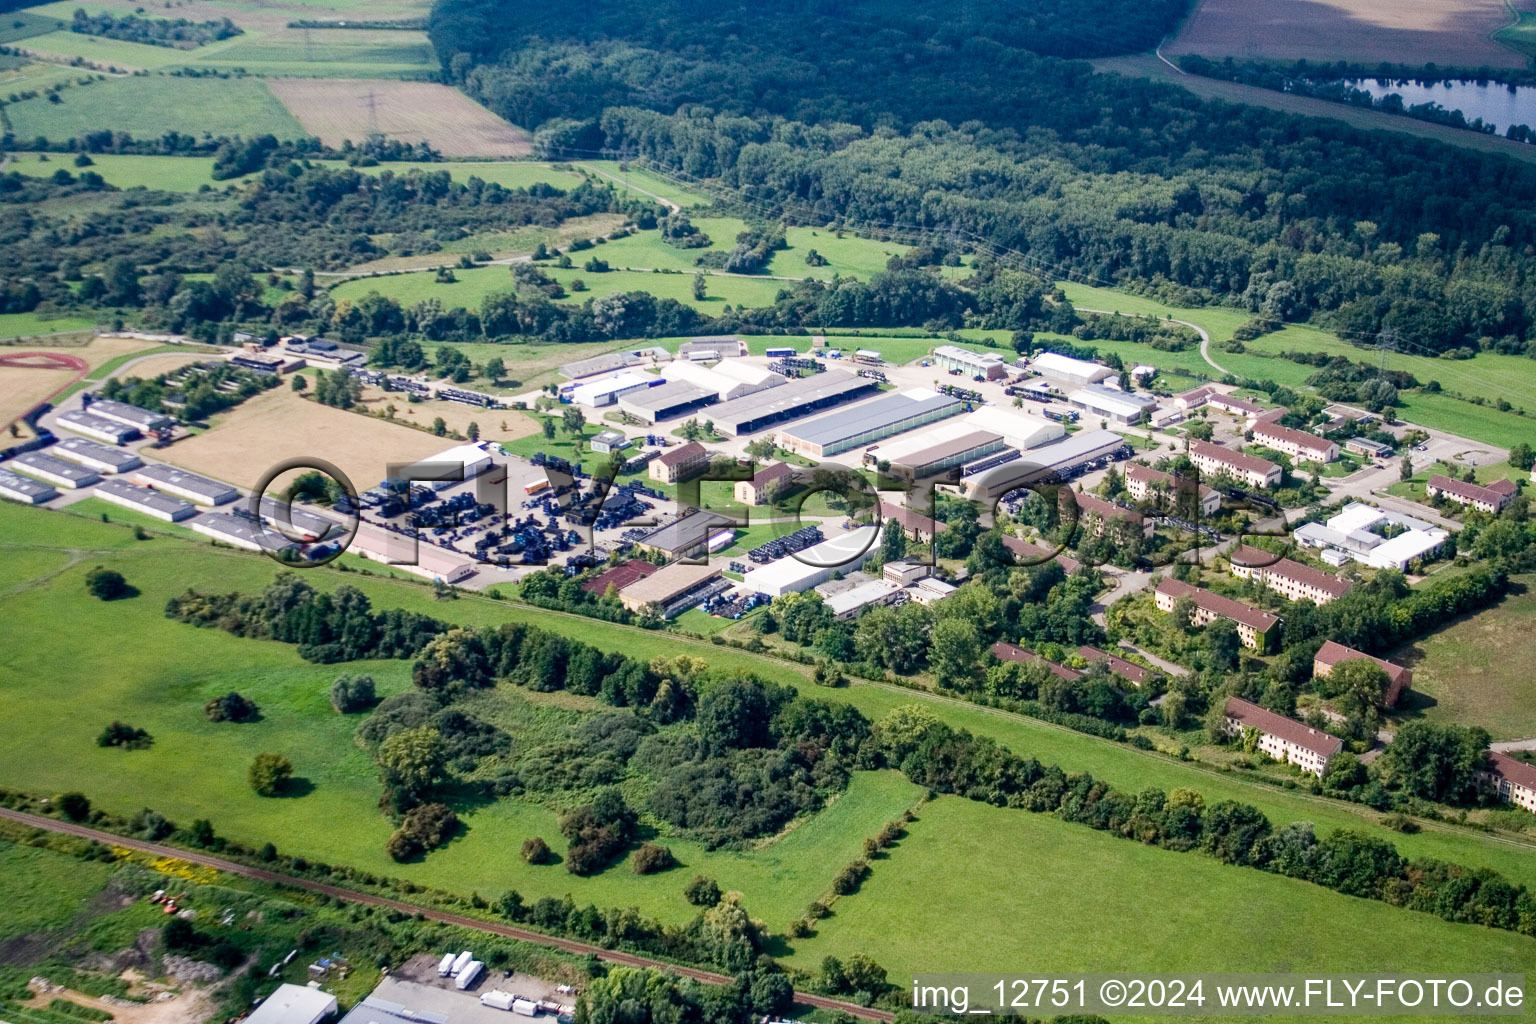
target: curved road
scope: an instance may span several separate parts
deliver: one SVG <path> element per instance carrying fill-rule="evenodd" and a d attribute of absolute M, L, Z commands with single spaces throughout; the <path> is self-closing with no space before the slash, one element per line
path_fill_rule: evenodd
<path fill-rule="evenodd" d="M 1148 314 L 1122 314 L 1126 315 L 1150 315 L 1154 319 L 1186 326 L 1196 331 L 1201 338 L 1200 353 L 1203 360 L 1220 374 L 1225 376 L 1229 374 L 1228 370 L 1216 363 L 1209 353 L 1209 348 L 1211 340 L 1209 332 L 1198 324 L 1169 317 L 1160 317 Z M 1078 307 L 1073 307 L 1082 312 L 1113 315 L 1120 315 L 1116 311 Z"/>
<path fill-rule="evenodd" d="M 667 970 L 708 984 L 729 984 L 733 980 L 727 976 L 511 926 L 472 918 L 249 866 L 205 854 L 128 838 L 83 826 L 0 807 L 0 817 L 33 827 L 66 834 L 160 856 L 171 857 L 260 881 L 321 893 L 336 899 L 418 915 L 426 919 L 547 946 L 582 955 L 593 954 L 608 962 Z M 887 1022 L 895 1018 L 892 1013 L 810 993 L 795 992 L 795 1001 L 814 1007 L 840 1010 L 865 1019 Z"/>

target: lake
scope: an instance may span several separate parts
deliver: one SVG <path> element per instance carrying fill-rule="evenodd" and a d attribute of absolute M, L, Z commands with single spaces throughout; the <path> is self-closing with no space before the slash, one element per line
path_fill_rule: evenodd
<path fill-rule="evenodd" d="M 1430 84 L 1382 79 L 1358 79 L 1345 82 L 1350 87 L 1368 92 L 1376 100 L 1394 93 L 1399 94 L 1406 108 L 1432 102 L 1448 110 L 1460 110 L 1469 123 L 1481 118 L 1485 124 L 1493 124 L 1501 135 L 1509 126 L 1523 124 L 1536 128 L 1536 86 L 1509 86 L 1498 83 L 1479 84 L 1471 79 Z"/>

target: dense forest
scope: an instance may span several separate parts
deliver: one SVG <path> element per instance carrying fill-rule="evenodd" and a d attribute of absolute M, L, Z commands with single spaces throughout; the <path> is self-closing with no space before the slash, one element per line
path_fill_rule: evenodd
<path fill-rule="evenodd" d="M 759 213 L 801 223 L 839 223 L 955 238 L 1048 275 L 1130 285 L 1182 303 L 1222 299 L 1289 321 L 1322 314 L 1345 335 L 1365 339 L 1391 328 L 1409 349 L 1437 352 L 1481 345 L 1522 352 L 1532 326 L 1524 308 L 1536 299 L 1527 247 L 1536 241 L 1536 170 L 1505 158 L 1248 107 L 1204 102 L 1177 87 L 1095 73 L 1088 64 L 1058 57 L 1098 55 L 1105 44 L 1071 31 L 1096 22 L 1073 4 L 1071 21 L 1052 21 L 1055 5 L 974 1 L 943 17 L 858 7 L 833 13 L 773 8 L 685 17 L 680 4 L 637 9 L 607 0 L 589 5 L 578 20 L 524 1 L 438 0 L 430 34 L 449 79 L 512 121 L 531 127 L 546 155 L 612 153 L 645 159 L 687 177 L 716 179 Z M 1169 24 L 1179 5 L 1121 3 L 1113 23 Z M 1135 50 L 1135 33 L 1116 32 L 1117 41 Z"/>

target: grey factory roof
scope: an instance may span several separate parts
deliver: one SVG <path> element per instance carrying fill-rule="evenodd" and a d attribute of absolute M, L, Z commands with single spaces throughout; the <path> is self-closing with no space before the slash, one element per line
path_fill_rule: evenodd
<path fill-rule="evenodd" d="M 569 379 L 575 379 L 610 371 L 622 369 L 640 362 L 640 358 L 629 352 L 614 352 L 562 365 L 559 369 L 560 373 Z"/>
<path fill-rule="evenodd" d="M 137 486 L 121 478 L 111 478 L 104 481 L 95 487 L 98 494 L 106 493 L 111 494 L 146 508 L 150 508 L 172 515 L 196 508 L 192 504 L 181 499 L 159 493 L 143 486 Z"/>
<path fill-rule="evenodd" d="M 46 495 L 51 498 L 57 493 L 55 488 L 49 484 L 13 473 L 8 470 L 0 469 L 0 485 L 7 489 L 21 493 L 31 497 Z"/>
<path fill-rule="evenodd" d="M 123 422 L 81 410 L 69 410 L 59 414 L 57 418 L 59 423 L 66 427 L 75 427 L 104 433 L 117 436 L 133 436 L 139 429 Z"/>
<path fill-rule="evenodd" d="M 208 513 L 196 518 L 194 528 L 259 545 L 266 550 L 279 551 L 294 547 L 294 543 L 286 540 L 278 533 L 246 518 L 225 513 Z"/>
<path fill-rule="evenodd" d="M 141 460 L 137 454 L 131 451 L 78 437 L 63 439 L 56 447 L 55 451 L 62 457 L 77 456 L 81 459 L 97 461 L 110 466 L 119 471 L 136 467 L 141 464 Z"/>
<path fill-rule="evenodd" d="M 679 379 L 619 397 L 620 406 L 633 407 L 655 413 L 679 406 L 714 400 L 717 393 L 687 381 Z"/>
<path fill-rule="evenodd" d="M 87 411 L 95 415 L 103 416 L 131 423 L 143 429 L 151 429 L 171 422 L 170 417 L 130 404 L 108 399 L 98 399 L 90 403 Z"/>
<path fill-rule="evenodd" d="M 330 519 L 263 495 L 259 504 L 259 513 L 262 519 L 272 524 L 280 532 L 308 534 L 318 539 L 329 536 L 338 537 L 346 532 L 346 528 Z M 242 502 L 242 507 L 248 503 Z"/>
<path fill-rule="evenodd" d="M 136 476 L 141 480 L 150 484 L 174 487 L 202 496 L 210 498 L 222 497 L 236 490 L 229 485 L 164 464 L 149 464 L 136 471 Z"/>
<path fill-rule="evenodd" d="M 93 483 L 100 477 L 96 471 L 40 451 L 26 452 L 14 458 L 11 463 L 23 471 L 28 469 L 61 477 L 66 479 L 76 486 Z"/>
<path fill-rule="evenodd" d="M 697 511 L 645 535 L 638 540 L 638 544 L 666 553 L 685 552 L 705 545 L 711 535 L 720 529 L 729 527 L 735 522 L 731 518 L 708 511 Z"/>
<path fill-rule="evenodd" d="M 982 472 L 972 478 L 971 489 L 984 490 L 1003 484 L 1016 486 L 1041 477 L 1050 471 L 1064 471 L 1087 461 L 1111 453 L 1126 443 L 1125 438 L 1109 430 L 1085 430 L 1027 452 L 1024 457 Z"/>
<path fill-rule="evenodd" d="M 763 424 L 793 417 L 818 404 L 839 400 L 854 393 L 877 387 L 877 381 L 844 371 L 830 370 L 823 373 L 803 378 L 713 407 L 711 417 L 717 425 L 733 432 L 738 432 L 741 424 Z"/>
<path fill-rule="evenodd" d="M 1000 434 L 987 431 L 974 431 L 911 453 L 894 460 L 898 465 L 920 468 L 936 462 L 955 457 L 980 447 L 1003 440 Z"/>
<path fill-rule="evenodd" d="M 958 399 L 916 388 L 916 394 L 907 391 L 888 394 L 874 400 L 841 410 L 800 425 L 789 431 L 796 439 L 807 444 L 826 446 L 917 416 L 951 407 L 958 412 L 964 404 Z"/>

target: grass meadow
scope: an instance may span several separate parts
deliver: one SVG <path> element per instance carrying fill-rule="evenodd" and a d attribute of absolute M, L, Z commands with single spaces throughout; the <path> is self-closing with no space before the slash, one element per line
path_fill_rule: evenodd
<path fill-rule="evenodd" d="M 334 675 L 349 670 L 373 671 L 386 693 L 408 685 L 408 662 L 349 667 L 308 665 L 285 645 L 244 640 L 171 622 L 161 615 L 165 600 L 187 588 L 252 591 L 268 583 L 278 567 L 267 559 L 170 538 L 136 541 L 128 528 L 6 504 L 0 507 L 2 550 L 75 549 L 80 562 L 36 586 L 13 585 L 0 598 L 0 633 L 29 638 L 0 669 L 0 718 L 38 739 L 25 749 L 0 747 L 0 784 L 49 792 L 80 787 L 112 809 L 135 810 L 146 803 L 177 819 L 208 815 L 222 831 L 239 838 L 285 835 L 290 852 L 366 865 L 379 863 L 387 830 L 372 809 L 378 788 L 366 759 L 350 745 L 353 724 L 329 712 L 324 693 Z M 1143 752 L 1027 718 L 891 686 L 860 684 L 836 690 L 815 689 L 818 698 L 849 702 L 872 720 L 905 703 L 925 703 L 950 723 L 1071 771 L 1087 771 L 1123 789 L 1191 787 L 1213 800 L 1236 799 L 1256 805 L 1277 823 L 1308 819 L 1324 831 L 1340 828 L 1378 829 L 1406 854 L 1492 868 L 1521 883 L 1536 885 L 1536 860 L 1529 845 L 1429 822 L 1415 836 L 1387 832 L 1367 808 L 1313 797 L 1208 766 Z M 380 607 L 408 608 L 468 625 L 528 621 L 643 660 L 694 652 L 720 670 L 753 672 L 789 685 L 809 686 L 807 668 L 670 633 L 656 633 L 478 597 L 436 603 L 425 585 L 325 569 L 305 576 L 319 588 L 356 584 Z M 263 749 L 287 754 L 316 788 L 302 799 L 257 799 L 244 786 L 244 766 Z M 234 688 L 262 704 L 266 720 L 253 726 L 214 727 L 202 717 L 201 702 Z M 143 594 L 127 601 L 103 605 L 84 596 L 83 573 L 97 563 L 118 568 Z M 93 738 L 114 716 L 148 729 L 158 740 L 149 752 L 95 749 Z M 404 870 L 419 881 L 490 888 L 494 882 L 442 868 L 457 861 L 451 850 Z M 510 809 L 481 810 L 489 850 L 505 846 L 509 826 L 491 824 Z M 472 819 L 464 850 L 485 856 Z M 68 713 L 60 713 L 58 679 L 70 679 Z"/>
<path fill-rule="evenodd" d="M 66 139 L 85 132 L 103 129 L 125 131 L 136 136 L 156 137 L 168 131 L 199 134 L 256 136 L 269 133 L 281 139 L 305 138 L 304 130 L 261 80 L 247 79 L 189 78 L 153 75 L 112 79 L 61 91 L 62 102 L 54 105 L 41 97 L 7 105 L 6 111 L 17 139 Z M 144 48 L 175 52 L 162 47 L 148 46 Z"/>
<path fill-rule="evenodd" d="M 437 67 L 425 32 L 389 30 L 320 30 L 278 29 L 267 35 L 252 34 L 235 38 L 232 45 L 203 47 L 185 54 L 178 64 L 224 70 L 242 69 L 249 74 L 266 77 L 391 78 L 426 73 Z"/>
<path fill-rule="evenodd" d="M 1536 652 L 1536 603 L 1531 594 L 1536 575 L 1515 576 L 1518 591 L 1491 608 L 1459 620 L 1396 652 L 1391 658 L 1414 669 L 1413 686 L 1401 717 L 1481 726 L 1489 730 L 1496 741 L 1536 737 L 1536 681 L 1527 668 Z"/>
<path fill-rule="evenodd" d="M 1504 970 L 1527 973 L 1536 966 L 1536 942 L 1516 934 L 1457 924 L 1205 858 L 1135 844 L 1045 816 L 992 808 L 953 797 L 942 797 L 922 807 L 907 837 L 876 861 L 860 893 L 840 898 L 811 939 L 792 940 L 791 964 L 814 971 L 826 955 L 870 954 L 897 978 L 915 971 L 1011 972 L 1047 964 L 1057 972 L 1256 972 L 1357 971 L 1388 973 L 1424 970 L 1429 950 L 1436 970 Z"/>
<path fill-rule="evenodd" d="M 95 319 L 76 316 L 45 316 L 34 313 L 0 313 L 0 338 L 26 337 L 82 331 L 95 328 Z"/>

